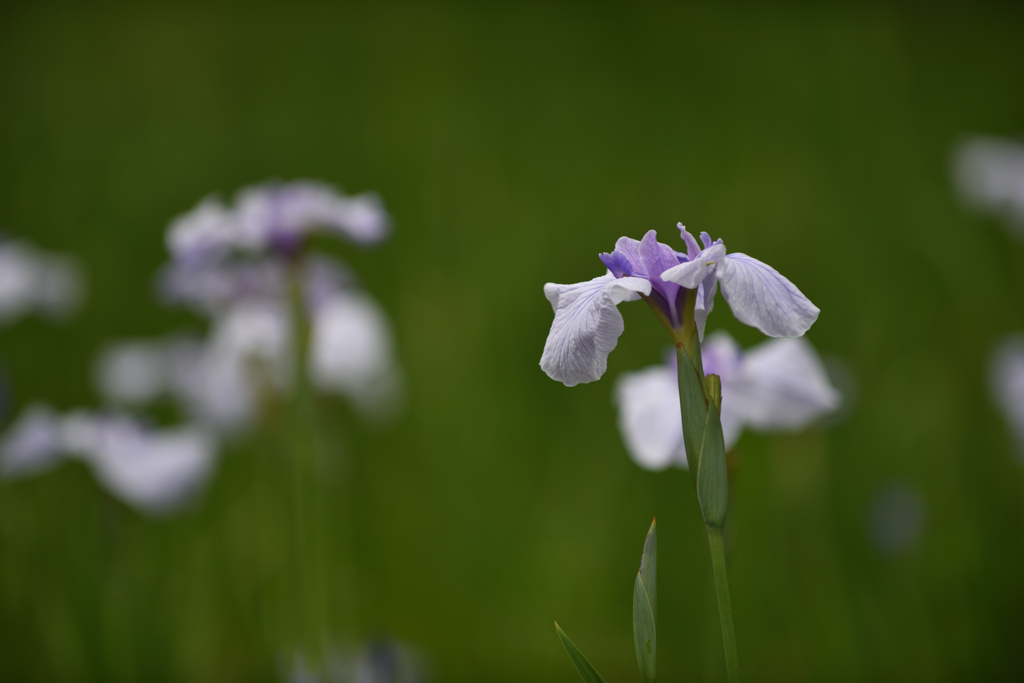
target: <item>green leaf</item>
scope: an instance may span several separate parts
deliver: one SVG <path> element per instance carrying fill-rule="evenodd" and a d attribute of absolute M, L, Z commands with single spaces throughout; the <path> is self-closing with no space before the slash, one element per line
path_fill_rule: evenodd
<path fill-rule="evenodd" d="M 695 478 L 699 469 L 702 445 L 707 420 L 708 404 L 706 399 L 702 369 L 695 364 L 688 352 L 681 347 L 677 347 L 678 377 L 685 451 L 690 472 Z M 699 343 L 695 343 L 694 353 L 699 357 L 700 351 Z"/>
<path fill-rule="evenodd" d="M 652 524 L 645 541 L 641 564 L 634 584 L 633 619 L 634 640 L 637 659 L 643 683 L 655 683 L 656 641 L 656 563 L 657 545 L 655 520 Z"/>
<path fill-rule="evenodd" d="M 600 675 L 593 666 L 577 648 L 562 630 L 555 621 L 556 632 L 566 650 L 576 669 L 582 678 L 587 683 L 606 683 Z"/>
<path fill-rule="evenodd" d="M 697 474 L 697 493 L 706 525 L 713 528 L 723 528 L 726 516 L 728 495 L 728 484 L 727 467 L 723 433 L 717 408 L 713 406 L 708 409 L 703 442 L 701 446 L 700 462 Z"/>

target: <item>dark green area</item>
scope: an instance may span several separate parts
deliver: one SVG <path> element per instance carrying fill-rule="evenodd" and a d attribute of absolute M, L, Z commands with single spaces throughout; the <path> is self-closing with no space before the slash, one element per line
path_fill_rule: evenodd
<path fill-rule="evenodd" d="M 403 419 L 390 428 L 366 429 L 333 402 L 326 417 L 355 455 L 360 624 L 367 635 L 387 633 L 429 652 L 439 681 L 572 681 L 577 677 L 550 625 L 557 618 L 609 681 L 635 681 L 630 595 L 644 530 L 657 514 L 660 534 L 659 681 L 724 680 L 724 663 L 704 528 L 689 474 L 643 472 L 630 461 L 618 437 L 611 397 L 617 374 L 659 361 L 669 340 L 643 304 L 623 305 L 626 328 L 603 381 L 568 389 L 548 379 L 537 366 L 552 315 L 541 285 L 593 278 L 616 238 L 655 229 L 668 242 L 680 220 L 778 268 L 823 310 L 808 337 L 822 353 L 844 359 L 857 384 L 858 402 L 847 420 L 827 431 L 740 440 L 728 529 L 729 572 L 741 663 L 746 681 L 1021 680 L 1024 676 L 1024 474 L 985 389 L 987 355 L 999 334 L 1024 329 L 1024 244 L 958 206 L 947 178 L 950 147 L 968 131 L 1014 136 L 1024 130 L 1024 16 L 1015 6 L 752 5 L 748 7 L 630 5 L 619 9 L 522 3 L 503 8 L 417 3 L 343 7 L 184 6 L 56 9 L 27 4 L 0 8 L 0 226 L 48 249 L 79 254 L 91 282 L 87 308 L 63 326 L 31 320 L 0 332 L 0 355 L 19 405 L 41 398 L 63 408 L 96 403 L 89 375 L 92 356 L 111 338 L 155 335 L 202 322 L 156 304 L 151 287 L 167 222 L 208 194 L 271 178 L 311 177 L 381 194 L 397 222 L 393 240 L 371 253 L 340 249 L 393 317 L 410 394 Z M 275 655 L 253 617 L 262 611 L 252 552 L 278 558 L 287 544 L 285 523 L 243 483 L 257 452 L 273 441 L 235 448 L 197 509 L 167 521 L 145 519 L 107 496 L 80 465 L 0 487 L 0 680 L 248 681 L 272 679 Z M 868 510 L 879 487 L 895 480 L 919 491 L 927 507 L 923 537 L 906 555 L 882 556 L 868 540 Z M 708 328 L 726 328 L 746 346 L 761 336 L 737 323 L 720 297 Z"/>

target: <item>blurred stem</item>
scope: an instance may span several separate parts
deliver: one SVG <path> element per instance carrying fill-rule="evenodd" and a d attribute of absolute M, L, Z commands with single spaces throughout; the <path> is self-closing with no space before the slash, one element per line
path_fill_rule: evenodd
<path fill-rule="evenodd" d="M 301 279 L 301 263 L 296 263 L 291 273 L 292 356 L 293 360 L 292 375 L 293 388 L 289 425 L 293 531 L 295 549 L 293 561 L 294 600 L 298 610 L 296 632 L 298 651 L 306 668 L 316 672 L 326 663 L 327 617 L 324 609 L 326 590 L 322 541 L 322 504 L 318 480 L 319 444 L 316 420 L 308 373 L 309 324 Z"/>
<path fill-rule="evenodd" d="M 739 670 L 738 655 L 727 575 L 723 534 L 722 529 L 708 526 L 707 530 L 709 541 L 715 586 L 725 652 L 728 680 L 732 683 L 739 683 Z"/>

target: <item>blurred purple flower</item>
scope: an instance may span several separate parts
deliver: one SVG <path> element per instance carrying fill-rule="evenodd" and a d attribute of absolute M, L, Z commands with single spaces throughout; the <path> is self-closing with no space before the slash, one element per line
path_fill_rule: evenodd
<path fill-rule="evenodd" d="M 215 197 L 206 198 L 190 212 L 178 217 L 172 224 L 167 236 L 168 247 L 175 258 L 187 261 L 215 259 L 234 251 L 257 253 L 272 251 L 284 254 L 294 253 L 300 248 L 307 236 L 318 232 L 338 235 L 364 246 L 378 243 L 387 237 L 390 231 L 390 219 L 376 195 L 369 193 L 347 197 L 328 184 L 306 180 L 299 180 L 285 183 L 271 182 L 241 189 L 236 195 L 234 207 L 228 207 Z"/>
<path fill-rule="evenodd" d="M 726 449 L 733 448 L 744 427 L 763 432 L 799 430 L 836 409 L 840 402 L 839 394 L 829 381 L 822 362 L 809 342 L 802 338 L 768 340 L 744 352 L 723 330 L 708 337 L 702 347 L 702 360 L 705 373 L 720 375 L 722 384 L 721 421 Z M 618 422 L 621 435 L 632 458 L 645 469 L 660 470 L 672 465 L 686 467 L 675 360 L 673 354 L 668 363 L 621 375 L 616 384 L 615 400 L 619 408 Z"/>
<path fill-rule="evenodd" d="M 568 285 L 546 283 L 544 291 L 554 310 L 555 318 L 542 355 L 541 367 L 551 378 L 570 386 L 599 379 L 607 369 L 607 358 L 625 327 L 617 303 L 645 298 L 673 331 L 682 328 L 683 290 L 696 290 L 695 322 L 701 338 L 720 281 L 725 298 L 740 321 L 756 327 L 769 336 L 798 336 L 804 334 L 818 317 L 819 311 L 792 283 L 766 264 L 742 254 L 727 254 L 721 239 L 713 243 L 707 233 L 701 233 L 704 250 L 680 223 L 679 228 L 688 253 L 680 253 L 657 241 L 656 231 L 651 230 L 639 241 L 624 237 L 619 239 L 613 252 L 599 255 L 608 270 L 607 274 L 585 282 Z"/>

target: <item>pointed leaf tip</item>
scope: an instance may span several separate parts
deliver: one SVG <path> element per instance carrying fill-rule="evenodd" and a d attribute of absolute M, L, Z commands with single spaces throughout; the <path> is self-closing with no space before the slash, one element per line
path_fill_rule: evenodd
<path fill-rule="evenodd" d="M 635 650 L 643 683 L 655 683 L 656 642 L 656 599 L 657 551 L 656 520 L 654 520 L 645 540 L 640 568 L 634 584 L 633 623 Z"/>
<path fill-rule="evenodd" d="M 606 683 L 600 675 L 593 666 L 572 642 L 560 627 L 555 620 L 556 632 L 577 671 L 586 683 Z"/>

